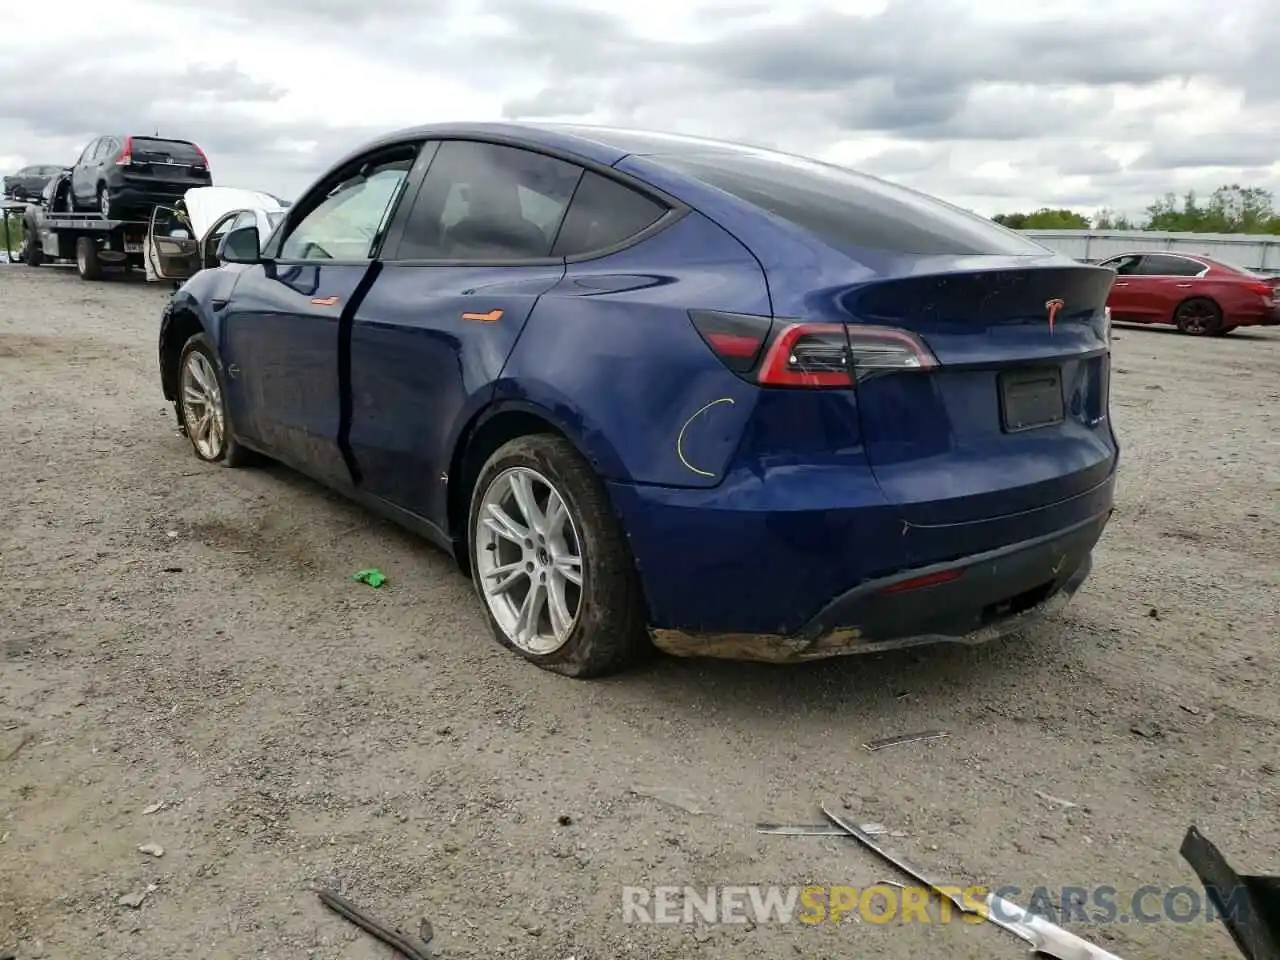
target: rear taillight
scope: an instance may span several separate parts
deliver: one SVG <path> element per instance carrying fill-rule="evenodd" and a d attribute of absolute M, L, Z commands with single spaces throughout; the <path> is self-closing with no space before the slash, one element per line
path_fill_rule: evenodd
<path fill-rule="evenodd" d="M 1245 287 L 1248 291 L 1269 298 L 1275 294 L 1276 288 L 1270 283 L 1260 281 L 1247 283 Z"/>
<path fill-rule="evenodd" d="M 132 137 L 126 137 L 124 143 L 121 154 L 114 162 L 118 165 L 131 165 L 132 161 Z"/>
<path fill-rule="evenodd" d="M 901 329 L 858 324 L 818 323 L 709 311 L 690 311 L 693 324 L 707 345 L 731 371 L 762 386 L 822 388 L 845 388 L 879 374 L 936 368 L 938 362 L 926 345 L 914 335 Z"/>
<path fill-rule="evenodd" d="M 199 156 L 199 162 L 194 165 L 198 168 L 202 167 L 207 169 L 209 165 L 206 154 L 204 152 L 198 145 L 192 145 Z"/>

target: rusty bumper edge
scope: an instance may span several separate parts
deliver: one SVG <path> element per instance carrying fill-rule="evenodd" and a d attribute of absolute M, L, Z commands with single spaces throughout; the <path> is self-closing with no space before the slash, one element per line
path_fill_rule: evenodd
<path fill-rule="evenodd" d="M 662 628 L 650 628 L 650 634 L 654 646 L 670 655 L 687 658 L 707 658 L 785 664 L 943 643 L 970 645 L 983 644 L 1011 634 L 1062 611 L 1074 595 L 1074 590 L 1064 589 L 1034 608 L 960 636 L 930 634 L 875 641 L 863 639 L 861 629 L 854 627 L 837 629 L 816 639 L 768 634 L 701 633 Z"/>

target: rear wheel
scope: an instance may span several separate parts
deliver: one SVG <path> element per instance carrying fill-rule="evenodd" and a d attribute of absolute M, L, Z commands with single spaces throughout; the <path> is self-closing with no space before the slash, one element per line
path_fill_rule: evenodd
<path fill-rule="evenodd" d="M 98 254 L 98 246 L 92 238 L 86 237 L 80 237 L 76 244 L 76 260 L 78 273 L 83 280 L 92 281 L 101 280 L 103 275 L 102 264 Z"/>
<path fill-rule="evenodd" d="M 1217 334 L 1222 327 L 1223 320 L 1221 311 L 1217 304 L 1207 298 L 1192 298 L 1179 305 L 1174 315 L 1174 322 L 1180 331 L 1189 335 L 1201 336 Z"/>
<path fill-rule="evenodd" d="M 546 670 L 582 679 L 618 671 L 650 647 L 645 632 L 645 612 L 638 577 L 621 529 L 595 473 L 566 439 L 548 434 L 536 434 L 514 439 L 497 450 L 482 468 L 473 491 L 469 519 L 471 572 L 492 631 L 499 642 Z"/>
<path fill-rule="evenodd" d="M 111 209 L 112 207 L 109 194 L 105 185 L 99 185 L 97 195 L 98 209 L 104 219 L 110 219 Z"/>
<path fill-rule="evenodd" d="M 29 221 L 24 226 L 23 238 L 20 247 L 20 258 L 27 265 L 31 267 L 39 267 L 43 262 L 43 252 L 36 236 L 36 230 Z"/>

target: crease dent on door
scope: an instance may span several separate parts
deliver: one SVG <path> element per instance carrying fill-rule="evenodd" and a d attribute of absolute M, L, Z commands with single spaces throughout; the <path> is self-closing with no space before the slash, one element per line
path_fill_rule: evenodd
<path fill-rule="evenodd" d="M 353 413 L 352 371 L 352 331 L 356 314 L 382 269 L 381 261 L 374 260 L 342 309 L 338 323 L 337 369 L 339 393 L 339 422 L 337 440 L 339 450 L 350 475 L 352 485 L 358 487 L 364 482 L 359 463 L 350 442 Z"/>

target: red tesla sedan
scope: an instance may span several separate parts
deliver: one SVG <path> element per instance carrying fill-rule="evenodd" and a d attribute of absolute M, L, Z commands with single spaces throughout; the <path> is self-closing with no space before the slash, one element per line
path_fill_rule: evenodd
<path fill-rule="evenodd" d="M 1133 252 L 1104 260 L 1099 265 L 1113 269 L 1118 273 L 1107 301 L 1114 320 L 1138 323 L 1174 324 L 1181 332 L 1193 335 L 1224 335 L 1241 326 L 1280 325 L 1280 278 L 1268 278 L 1236 266 L 1203 256 L 1168 252 Z"/>

